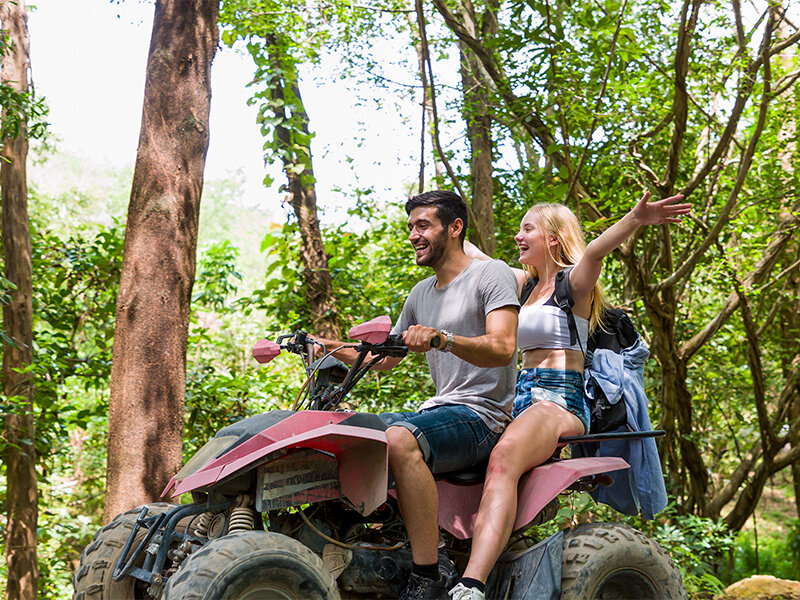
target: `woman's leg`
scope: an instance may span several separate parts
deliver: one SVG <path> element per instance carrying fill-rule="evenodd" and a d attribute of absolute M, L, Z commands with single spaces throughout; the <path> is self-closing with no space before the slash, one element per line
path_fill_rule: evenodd
<path fill-rule="evenodd" d="M 584 426 L 577 417 L 553 402 L 535 402 L 510 424 L 493 450 L 490 458 L 482 497 L 476 521 L 470 558 L 463 576 L 485 582 L 490 572 L 509 539 L 516 516 L 518 481 L 524 473 L 550 459 L 558 444 L 558 438 L 565 435 L 576 435 L 584 433 Z"/>

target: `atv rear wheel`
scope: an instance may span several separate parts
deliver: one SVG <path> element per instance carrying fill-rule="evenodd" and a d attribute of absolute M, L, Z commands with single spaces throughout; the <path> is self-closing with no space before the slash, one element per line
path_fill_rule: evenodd
<path fill-rule="evenodd" d="M 578 526 L 566 533 L 563 547 L 561 600 L 685 600 L 687 595 L 678 570 L 667 553 L 654 541 L 641 532 L 621 523 L 586 523 Z"/>
<path fill-rule="evenodd" d="M 336 600 L 340 598 L 335 579 L 325 567 L 320 557 L 298 541 L 280 534 L 261 531 L 245 531 L 231 534 L 212 541 L 186 559 L 179 569 L 168 581 L 164 594 L 164 600 Z"/>
<path fill-rule="evenodd" d="M 116 516 L 113 521 L 99 530 L 81 555 L 79 567 L 73 577 L 73 584 L 75 591 L 74 600 L 116 600 L 124 598 L 131 600 L 151 600 L 146 591 L 149 584 L 128 576 L 117 583 L 111 578 L 117 562 L 132 531 L 143 506 L 140 506 Z M 149 515 L 164 513 L 177 505 L 168 503 L 154 503 L 147 505 Z M 146 530 L 142 529 L 136 536 L 137 545 L 145 535 Z"/>

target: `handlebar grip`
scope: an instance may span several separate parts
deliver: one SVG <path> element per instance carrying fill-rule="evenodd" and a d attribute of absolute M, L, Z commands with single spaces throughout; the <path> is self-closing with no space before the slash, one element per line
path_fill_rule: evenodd
<path fill-rule="evenodd" d="M 430 344 L 431 348 L 437 348 L 439 347 L 441 343 L 441 339 L 439 335 L 437 334 L 431 339 Z"/>

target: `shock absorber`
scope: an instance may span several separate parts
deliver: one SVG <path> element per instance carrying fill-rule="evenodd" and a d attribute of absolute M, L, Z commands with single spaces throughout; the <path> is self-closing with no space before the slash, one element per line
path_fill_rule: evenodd
<path fill-rule="evenodd" d="M 255 516 L 252 510 L 248 507 L 238 507 L 232 510 L 229 526 L 229 532 L 252 530 L 255 525 Z"/>
<path fill-rule="evenodd" d="M 198 537 L 206 537 L 208 533 L 209 522 L 210 523 L 214 513 L 206 512 L 201 515 L 198 519 L 197 523 L 194 530 L 194 534 Z"/>
<path fill-rule="evenodd" d="M 250 506 L 250 499 L 248 495 L 243 495 L 237 499 L 237 506 L 232 510 L 228 528 L 228 532 L 231 533 L 238 531 L 245 531 L 254 529 L 255 523 L 255 516 L 254 512 Z"/>

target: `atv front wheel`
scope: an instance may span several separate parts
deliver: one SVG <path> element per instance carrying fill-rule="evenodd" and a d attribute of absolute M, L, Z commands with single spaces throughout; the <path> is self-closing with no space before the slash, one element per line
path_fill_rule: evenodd
<path fill-rule="evenodd" d="M 111 578 L 118 560 L 141 512 L 143 505 L 116 516 L 113 521 L 99 530 L 81 555 L 79 567 L 72 580 L 75 592 L 74 600 L 150 600 L 151 596 L 146 592 L 148 584 L 128 576 L 117 582 Z M 177 505 L 168 503 L 154 503 L 147 505 L 149 515 L 164 513 Z M 134 547 L 143 539 L 147 532 L 144 528 L 137 535 Z M 137 566 L 141 566 L 142 559 Z"/>
<path fill-rule="evenodd" d="M 561 600 L 685 600 L 687 595 L 678 570 L 667 553 L 654 541 L 639 531 L 621 523 L 588 523 L 579 525 L 566 533 L 563 547 Z"/>
<path fill-rule="evenodd" d="M 340 598 L 335 580 L 318 556 L 300 542 L 280 534 L 261 531 L 245 531 L 235 533 L 213 540 L 187 559 L 168 581 L 164 594 L 164 600 L 335 600 Z"/>

